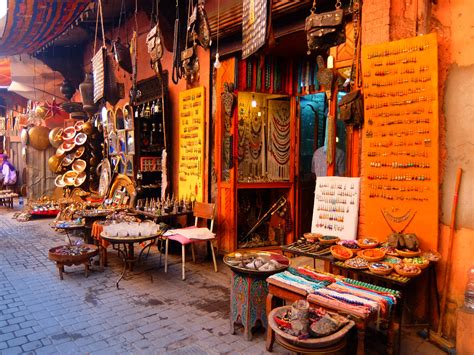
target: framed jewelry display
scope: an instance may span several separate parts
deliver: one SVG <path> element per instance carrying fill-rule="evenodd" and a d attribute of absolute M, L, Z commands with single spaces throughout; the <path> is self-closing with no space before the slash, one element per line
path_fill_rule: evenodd
<path fill-rule="evenodd" d="M 204 142 L 205 134 L 204 130 L 205 108 L 205 91 L 204 87 L 199 87 L 180 92 L 179 97 L 179 197 L 190 196 L 195 197 L 197 201 L 203 201 L 203 175 L 204 153 Z"/>
<path fill-rule="evenodd" d="M 437 249 L 438 219 L 438 153 L 439 149 L 438 102 L 438 67 L 437 38 L 436 33 L 402 40 L 362 47 L 362 67 L 364 102 L 364 117 L 365 123 L 363 131 L 361 169 L 364 178 L 362 186 L 361 207 L 364 217 L 361 227 L 361 233 L 384 241 L 390 233 L 405 230 L 410 233 L 416 233 L 424 248 Z M 405 216 L 414 216 L 407 228 Z"/>
<path fill-rule="evenodd" d="M 325 235 L 336 236 L 345 240 L 352 240 L 356 239 L 358 230 L 358 218 L 360 190 L 360 178 L 337 177 L 333 176 L 317 177 L 316 183 L 311 232 Z"/>

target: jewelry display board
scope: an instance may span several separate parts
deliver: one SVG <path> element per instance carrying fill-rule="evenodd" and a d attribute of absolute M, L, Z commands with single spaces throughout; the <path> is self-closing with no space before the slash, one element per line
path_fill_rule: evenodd
<path fill-rule="evenodd" d="M 438 131 L 438 69 L 437 40 L 436 33 L 402 40 L 362 47 L 362 60 L 364 103 L 364 120 L 362 158 L 361 164 L 363 179 L 361 201 L 361 211 L 364 216 L 360 234 L 383 240 L 392 232 L 407 232 L 416 233 L 422 243 L 422 248 L 437 248 L 438 220 L 438 152 L 439 148 Z"/>
<path fill-rule="evenodd" d="M 327 176 L 317 178 L 316 183 L 311 232 L 326 235 L 336 236 L 345 240 L 353 240 L 357 238 L 360 185 L 360 178 Z"/>
<path fill-rule="evenodd" d="M 182 197 L 194 198 L 198 201 L 203 201 L 203 175 L 204 153 L 204 139 L 205 91 L 203 86 L 196 88 L 180 92 L 179 97 L 179 196 Z"/>

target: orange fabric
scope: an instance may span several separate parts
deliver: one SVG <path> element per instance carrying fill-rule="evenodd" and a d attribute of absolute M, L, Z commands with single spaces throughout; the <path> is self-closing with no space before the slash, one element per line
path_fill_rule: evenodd
<path fill-rule="evenodd" d="M 100 242 L 100 245 L 104 248 L 106 248 L 111 244 L 107 241 L 102 239 L 101 236 L 100 236 L 103 230 L 103 224 L 100 222 L 102 221 L 95 221 L 92 226 L 91 235 L 92 237 Z"/>
<path fill-rule="evenodd" d="M 0 87 L 5 87 L 10 85 L 11 83 L 11 79 L 10 60 L 7 58 L 0 60 Z"/>

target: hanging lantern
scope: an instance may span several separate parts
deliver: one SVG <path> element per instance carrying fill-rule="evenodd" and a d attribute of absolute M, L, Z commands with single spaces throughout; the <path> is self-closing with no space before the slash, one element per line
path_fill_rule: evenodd
<path fill-rule="evenodd" d="M 98 106 L 94 102 L 93 78 L 91 73 L 86 73 L 84 81 L 79 85 L 79 89 L 82 99 L 83 105 L 83 109 L 91 116 L 97 112 Z"/>
<path fill-rule="evenodd" d="M 71 99 L 76 90 L 70 80 L 66 79 L 65 78 L 61 85 L 60 90 L 61 93 L 69 100 Z"/>

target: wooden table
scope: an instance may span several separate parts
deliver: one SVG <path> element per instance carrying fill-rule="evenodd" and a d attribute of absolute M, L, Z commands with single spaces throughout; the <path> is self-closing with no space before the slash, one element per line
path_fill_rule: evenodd
<path fill-rule="evenodd" d="M 48 258 L 56 263 L 59 273 L 60 279 L 63 280 L 64 266 L 68 266 L 77 265 L 83 264 L 85 268 L 85 276 L 88 277 L 89 263 L 91 258 L 98 254 L 98 247 L 94 245 L 84 244 L 83 243 L 82 247 L 88 247 L 89 251 L 80 255 L 66 255 L 58 253 L 57 252 L 58 249 L 65 247 L 66 246 L 60 246 L 50 249 L 48 254 Z"/>

